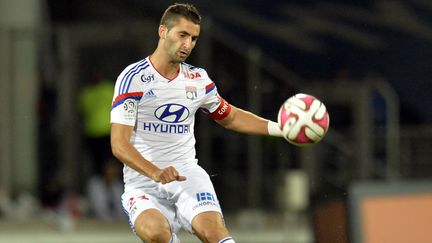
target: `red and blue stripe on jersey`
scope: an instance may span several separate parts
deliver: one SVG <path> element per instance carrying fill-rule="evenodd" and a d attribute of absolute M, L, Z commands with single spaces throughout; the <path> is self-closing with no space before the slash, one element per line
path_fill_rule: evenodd
<path fill-rule="evenodd" d="M 130 93 L 122 94 L 116 97 L 116 98 L 113 102 L 111 109 L 113 109 L 119 105 L 123 104 L 125 100 L 129 99 L 133 99 L 138 101 L 142 98 L 143 94 L 143 92 L 132 92 Z"/>
<path fill-rule="evenodd" d="M 205 90 L 206 90 L 205 94 L 208 94 L 209 93 L 216 88 L 215 83 L 213 82 L 211 83 L 207 85 L 206 84 Z"/>

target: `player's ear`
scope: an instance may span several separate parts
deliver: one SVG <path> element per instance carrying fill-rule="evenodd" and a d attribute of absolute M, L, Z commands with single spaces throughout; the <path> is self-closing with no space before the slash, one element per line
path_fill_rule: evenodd
<path fill-rule="evenodd" d="M 158 31 L 159 36 L 161 39 L 165 39 L 166 37 L 166 35 L 168 31 L 168 29 L 166 25 L 160 25 Z"/>

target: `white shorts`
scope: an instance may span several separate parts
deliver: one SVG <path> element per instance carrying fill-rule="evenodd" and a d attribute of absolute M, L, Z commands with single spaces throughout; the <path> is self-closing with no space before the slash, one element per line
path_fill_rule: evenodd
<path fill-rule="evenodd" d="M 122 205 L 129 218 L 133 230 L 134 228 L 134 223 L 137 218 L 144 210 L 151 209 L 158 209 L 167 219 L 171 225 L 171 229 L 175 234 L 182 227 L 187 231 L 193 233 L 191 224 L 194 217 L 200 213 L 208 211 L 214 211 L 219 212 L 222 216 L 222 212 L 213 186 L 209 176 L 205 170 L 197 164 L 193 163 L 187 163 L 189 164 L 173 165 L 178 171 L 180 175 L 188 177 L 185 181 L 176 181 L 165 184 L 155 182 L 143 176 L 143 182 L 140 186 L 124 192 L 122 196 Z"/>

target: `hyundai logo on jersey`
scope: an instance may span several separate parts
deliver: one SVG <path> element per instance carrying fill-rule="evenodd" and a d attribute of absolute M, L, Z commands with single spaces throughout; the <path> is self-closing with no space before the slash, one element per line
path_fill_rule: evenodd
<path fill-rule="evenodd" d="M 156 118 L 164 122 L 171 123 L 179 123 L 185 121 L 189 116 L 190 112 L 185 106 L 178 104 L 166 104 L 157 108 L 154 114 Z"/>
<path fill-rule="evenodd" d="M 146 131 L 162 133 L 179 134 L 186 134 L 190 132 L 190 125 L 188 124 L 164 124 L 152 123 L 148 123 L 144 122 L 143 125 L 143 130 Z"/>

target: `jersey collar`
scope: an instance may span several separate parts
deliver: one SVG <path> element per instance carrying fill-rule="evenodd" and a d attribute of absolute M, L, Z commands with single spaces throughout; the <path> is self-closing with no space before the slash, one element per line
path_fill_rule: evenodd
<path fill-rule="evenodd" d="M 150 58 L 150 56 L 147 57 L 147 58 L 149 62 L 152 67 L 159 75 L 160 76 L 165 79 L 169 83 L 179 77 L 179 76 L 182 71 L 182 66 L 183 65 L 179 64 L 179 68 L 177 74 L 174 78 L 170 79 L 166 77 L 157 70 L 153 64 Z"/>

